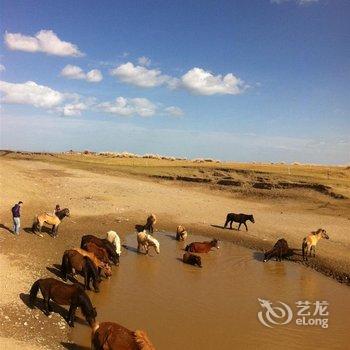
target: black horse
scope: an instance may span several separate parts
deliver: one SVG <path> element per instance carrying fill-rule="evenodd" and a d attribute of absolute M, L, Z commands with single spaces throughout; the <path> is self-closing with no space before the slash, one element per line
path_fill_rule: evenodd
<path fill-rule="evenodd" d="M 246 224 L 246 221 L 251 221 L 252 223 L 256 223 L 255 222 L 253 215 L 249 214 L 250 215 L 239 213 L 241 214 L 229 213 L 228 215 L 227 213 L 226 221 L 224 225 L 224 227 L 225 229 L 229 222 L 230 224 L 230 229 L 232 229 L 232 223 L 235 222 L 239 223 L 238 230 L 240 230 L 240 226 L 243 224 L 245 225 L 246 229 L 247 232 L 248 230 L 248 228 Z"/>
<path fill-rule="evenodd" d="M 279 239 L 271 250 L 265 253 L 263 262 L 267 262 L 269 260 L 274 257 L 276 258 L 276 261 L 282 261 L 282 258 L 285 258 L 293 255 L 294 253 L 293 249 L 290 249 L 286 240 L 284 239 Z"/>
<path fill-rule="evenodd" d="M 81 240 L 81 245 L 79 246 L 83 249 L 85 249 L 85 245 L 89 242 L 91 242 L 95 244 L 99 247 L 101 247 L 105 249 L 107 253 L 109 258 L 115 265 L 119 265 L 119 254 L 117 254 L 115 246 L 110 242 L 106 239 L 102 239 L 92 235 L 84 235 Z"/>
<path fill-rule="evenodd" d="M 95 323 L 95 319 L 97 315 L 96 309 L 93 307 L 90 299 L 81 286 L 77 284 L 69 285 L 53 278 L 38 279 L 31 287 L 29 301 L 31 308 L 34 308 L 34 304 L 38 291 L 40 290 L 45 302 L 45 309 L 44 313 L 48 316 L 52 310 L 52 306 L 50 304 L 50 298 L 56 303 L 60 305 L 68 305 L 70 306 L 67 318 L 66 319 L 70 327 L 74 327 L 75 311 L 79 306 L 86 320 L 91 327 Z"/>

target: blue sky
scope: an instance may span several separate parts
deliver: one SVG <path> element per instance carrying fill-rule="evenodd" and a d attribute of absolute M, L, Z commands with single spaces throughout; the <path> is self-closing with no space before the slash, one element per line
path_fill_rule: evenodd
<path fill-rule="evenodd" d="M 60 151 L 70 149 L 82 149 L 155 153 L 192 157 L 212 157 L 225 160 L 248 161 L 294 161 L 318 163 L 348 163 L 350 159 L 350 86 L 350 1 L 321 0 L 177 1 L 1 1 L 0 21 L 1 39 L 1 148 Z"/>

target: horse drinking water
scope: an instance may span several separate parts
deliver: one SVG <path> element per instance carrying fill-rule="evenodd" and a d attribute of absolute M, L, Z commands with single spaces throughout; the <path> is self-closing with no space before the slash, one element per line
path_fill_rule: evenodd
<path fill-rule="evenodd" d="M 216 248 L 219 249 L 219 244 L 217 239 L 213 239 L 212 241 L 198 242 L 193 242 L 186 246 L 185 251 L 190 252 L 204 253 L 208 253 L 212 248 Z"/>
<path fill-rule="evenodd" d="M 282 258 L 285 258 L 294 254 L 293 249 L 290 249 L 286 240 L 284 239 L 279 239 L 271 250 L 265 253 L 263 262 L 267 262 L 269 260 L 274 257 L 276 258 L 276 261 L 282 261 Z"/>

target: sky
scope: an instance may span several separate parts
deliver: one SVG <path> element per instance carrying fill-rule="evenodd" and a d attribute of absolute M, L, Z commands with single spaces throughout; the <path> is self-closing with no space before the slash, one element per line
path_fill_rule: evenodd
<path fill-rule="evenodd" d="M 345 0 L 271 0 L 211 1 L 207 0 L 73 1 L 0 0 L 0 57 L 1 131 L 0 148 L 39 151 L 83 150 L 148 153 L 195 158 L 202 157 L 245 162 L 258 161 L 349 164 L 350 157 L 350 2 Z"/>

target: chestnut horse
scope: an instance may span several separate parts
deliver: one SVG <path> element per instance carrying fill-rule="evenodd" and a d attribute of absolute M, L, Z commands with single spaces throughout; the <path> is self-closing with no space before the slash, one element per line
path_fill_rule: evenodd
<path fill-rule="evenodd" d="M 107 253 L 109 258 L 115 265 L 119 265 L 119 255 L 116 253 L 115 246 L 110 242 L 106 239 L 102 239 L 92 235 L 84 235 L 81 240 L 81 243 L 80 248 L 85 249 L 84 247 L 87 243 L 91 242 L 97 245 L 97 246 L 105 249 Z"/>
<path fill-rule="evenodd" d="M 75 252 L 76 251 L 83 256 L 85 256 L 89 257 L 92 262 L 93 262 L 95 266 L 99 271 L 99 275 L 101 271 L 102 270 L 104 274 L 107 278 L 112 276 L 112 272 L 111 267 L 109 264 L 110 263 L 105 263 L 98 259 L 94 253 L 86 251 L 86 250 L 79 248 L 74 248 Z"/>
<path fill-rule="evenodd" d="M 36 231 L 39 231 L 39 236 L 42 237 L 41 233 L 42 227 L 45 223 L 49 225 L 52 225 L 52 230 L 51 232 L 53 237 L 56 237 L 58 233 L 58 227 L 61 222 L 65 217 L 69 217 L 70 216 L 70 212 L 68 208 L 66 208 L 59 211 L 55 214 L 51 213 L 44 213 L 40 214 L 35 217 L 32 225 L 32 229 L 33 233 L 36 233 Z"/>
<path fill-rule="evenodd" d="M 294 254 L 294 253 L 293 249 L 290 249 L 286 240 L 284 239 L 279 239 L 271 250 L 265 253 L 263 262 L 267 262 L 269 260 L 274 257 L 276 258 L 276 261 L 282 261 L 282 258 L 285 258 Z"/>
<path fill-rule="evenodd" d="M 62 258 L 61 271 L 64 280 L 67 281 L 67 275 L 69 274 L 73 275 L 76 272 L 81 274 L 84 278 L 84 288 L 90 291 L 90 281 L 92 278 L 92 282 L 95 292 L 99 292 L 99 288 L 98 286 L 100 279 L 98 271 L 96 267 L 89 257 L 82 255 L 76 251 L 71 249 L 72 250 L 66 250 Z"/>
<path fill-rule="evenodd" d="M 98 246 L 96 244 L 92 242 L 89 242 L 84 245 L 83 249 L 94 254 L 98 259 L 107 264 L 109 264 L 109 258 L 106 249 Z"/>
<path fill-rule="evenodd" d="M 212 248 L 216 248 L 219 249 L 218 239 L 213 239 L 212 241 L 198 242 L 193 242 L 186 246 L 185 250 L 189 252 L 206 253 L 208 253 Z"/>
<path fill-rule="evenodd" d="M 316 249 L 315 249 L 317 244 L 320 239 L 329 239 L 329 237 L 326 232 L 326 230 L 320 228 L 316 231 L 310 233 L 303 239 L 302 248 L 302 252 L 303 260 L 308 260 L 307 255 L 311 256 L 311 252 L 313 249 L 313 255 L 315 258 Z"/>
<path fill-rule="evenodd" d="M 96 310 L 92 305 L 90 299 L 81 286 L 77 284 L 69 285 L 53 278 L 38 279 L 31 287 L 29 301 L 31 308 L 34 308 L 34 304 L 38 291 L 40 290 L 45 302 L 45 309 L 44 313 L 48 316 L 52 310 L 52 306 L 50 304 L 50 298 L 57 304 L 62 305 L 68 305 L 70 306 L 67 318 L 66 319 L 70 327 L 74 327 L 75 312 L 79 306 L 86 320 L 91 327 L 95 323 L 95 319 L 97 315 Z"/>
<path fill-rule="evenodd" d="M 116 323 L 110 322 L 103 322 L 92 326 L 91 341 L 91 349 L 94 350 L 155 350 L 155 348 L 152 344 L 147 335 L 145 331 L 140 330 L 132 331 Z"/>

